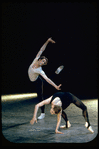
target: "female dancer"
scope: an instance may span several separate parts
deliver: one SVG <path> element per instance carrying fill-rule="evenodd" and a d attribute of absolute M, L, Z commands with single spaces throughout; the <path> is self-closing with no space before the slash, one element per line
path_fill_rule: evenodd
<path fill-rule="evenodd" d="M 39 100 L 40 101 L 44 100 L 43 99 L 43 81 L 41 77 L 38 75 L 40 75 L 50 84 L 58 90 L 62 90 L 60 89 L 61 85 L 61 84 L 57 86 L 52 80 L 48 78 L 44 71 L 42 70 L 42 66 L 45 65 L 47 65 L 48 61 L 48 60 L 45 56 L 41 56 L 44 51 L 46 47 L 49 42 L 54 43 L 56 42 L 50 38 L 44 43 L 44 44 L 41 48 L 40 50 L 36 56 L 36 57 L 33 61 L 31 65 L 30 65 L 28 70 L 28 74 L 30 81 L 35 82 L 35 84 Z M 41 108 L 41 115 L 37 118 L 39 119 L 43 119 L 45 116 L 44 110 L 45 106 L 44 106 L 42 107 Z M 57 74 L 59 74 L 63 68 L 65 66 L 61 66 L 54 72 Z"/>
<path fill-rule="evenodd" d="M 94 133 L 94 132 L 91 126 L 89 121 L 87 107 L 82 103 L 80 99 L 79 99 L 75 96 L 72 94 L 68 92 L 58 92 L 54 94 L 54 95 L 47 99 L 39 103 L 35 106 L 34 114 L 32 120 L 29 122 L 32 124 L 34 124 L 35 121 L 37 123 L 36 115 L 37 115 L 38 108 L 43 106 L 44 105 L 52 103 L 51 104 L 51 108 L 50 113 L 53 114 L 57 114 L 57 123 L 55 131 L 55 133 L 62 134 L 63 134 L 62 132 L 58 131 L 59 127 L 59 125 L 61 129 L 62 128 L 69 128 L 71 126 L 70 121 L 69 123 L 66 113 L 62 110 L 64 110 L 72 103 L 74 104 L 81 109 L 82 109 L 82 113 L 85 119 L 86 123 L 85 122 L 85 126 L 90 132 Z M 61 120 L 61 114 L 66 123 L 66 125 L 61 126 L 60 125 Z"/>

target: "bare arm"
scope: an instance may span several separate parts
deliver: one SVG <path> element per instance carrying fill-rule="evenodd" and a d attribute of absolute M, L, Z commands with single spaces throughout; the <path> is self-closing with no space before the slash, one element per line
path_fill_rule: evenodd
<path fill-rule="evenodd" d="M 61 113 L 60 111 L 57 115 L 57 123 L 55 131 L 55 133 L 62 134 L 64 134 L 62 132 L 58 131 L 60 125 L 61 119 Z"/>
<path fill-rule="evenodd" d="M 43 107 L 42 106 L 50 103 L 52 96 L 47 99 L 41 102 L 36 105 L 35 104 L 34 114 L 32 120 L 29 122 L 33 125 L 35 121 L 37 124 L 37 120 L 36 117 L 39 107 Z"/>
<path fill-rule="evenodd" d="M 58 90 L 62 90 L 60 89 L 61 85 L 61 84 L 57 86 L 52 80 L 47 77 L 45 73 L 41 74 L 43 73 L 39 74 L 50 84 Z"/>
<path fill-rule="evenodd" d="M 62 90 L 60 89 L 61 85 L 61 84 L 57 86 L 51 79 L 47 78 L 46 81 L 58 90 Z"/>
<path fill-rule="evenodd" d="M 50 38 L 49 38 L 40 49 L 40 50 L 36 56 L 36 58 L 39 58 L 42 54 L 44 51 L 46 47 L 49 42 L 54 43 L 56 42 L 54 41 Z"/>
<path fill-rule="evenodd" d="M 37 54 L 31 65 L 32 65 L 33 68 L 34 65 L 40 57 L 44 51 L 46 47 L 49 42 L 54 43 L 56 42 L 50 38 L 43 44 L 43 45 L 40 49 L 40 50 Z"/>

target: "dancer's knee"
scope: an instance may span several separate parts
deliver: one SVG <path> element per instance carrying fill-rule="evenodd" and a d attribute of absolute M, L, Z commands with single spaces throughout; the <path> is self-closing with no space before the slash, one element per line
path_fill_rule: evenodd
<path fill-rule="evenodd" d="M 85 106 L 84 105 L 82 113 L 84 117 L 86 117 L 87 107 Z"/>
<path fill-rule="evenodd" d="M 87 106 L 84 105 L 84 111 L 87 111 Z"/>

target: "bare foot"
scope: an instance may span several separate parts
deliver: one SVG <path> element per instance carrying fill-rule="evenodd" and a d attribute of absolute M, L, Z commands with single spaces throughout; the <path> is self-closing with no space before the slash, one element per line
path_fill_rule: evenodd
<path fill-rule="evenodd" d="M 68 120 L 67 122 L 68 128 L 72 127 L 71 126 L 70 122 Z"/>
<path fill-rule="evenodd" d="M 70 128 L 71 126 L 70 122 L 68 121 L 67 120 L 67 128 Z M 66 128 L 66 125 L 63 125 L 59 127 L 63 129 L 64 128 Z"/>

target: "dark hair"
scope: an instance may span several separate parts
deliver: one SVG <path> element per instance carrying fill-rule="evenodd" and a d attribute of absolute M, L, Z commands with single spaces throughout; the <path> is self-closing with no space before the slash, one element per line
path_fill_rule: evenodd
<path fill-rule="evenodd" d="M 56 114 L 57 114 L 63 109 L 59 106 L 55 105 L 53 109 L 54 109 L 55 113 Z"/>
<path fill-rule="evenodd" d="M 38 60 L 40 60 L 45 59 L 46 61 L 45 65 L 47 65 L 48 61 L 48 60 L 45 56 L 41 56 Z"/>

